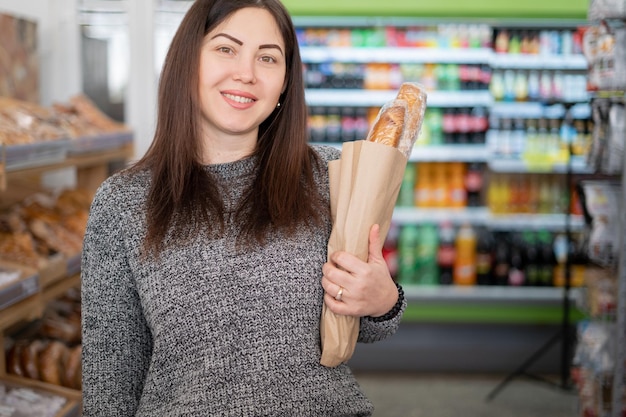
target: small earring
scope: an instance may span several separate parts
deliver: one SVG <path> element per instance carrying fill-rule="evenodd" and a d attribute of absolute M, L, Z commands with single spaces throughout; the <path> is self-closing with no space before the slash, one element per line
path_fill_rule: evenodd
<path fill-rule="evenodd" d="M 278 102 L 276 108 L 277 106 L 277 108 L 281 106 L 280 102 Z"/>

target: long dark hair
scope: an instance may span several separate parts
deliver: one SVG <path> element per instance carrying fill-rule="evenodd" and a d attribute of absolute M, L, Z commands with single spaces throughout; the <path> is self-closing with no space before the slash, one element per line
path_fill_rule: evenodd
<path fill-rule="evenodd" d="M 319 160 L 307 143 L 307 110 L 305 102 L 301 60 L 295 30 L 289 14 L 279 0 L 196 0 L 186 14 L 171 43 L 160 77 L 158 93 L 158 117 L 154 140 L 145 155 L 134 166 L 135 170 L 150 169 L 152 182 L 147 201 L 147 233 L 144 247 L 149 253 L 158 254 L 166 246 L 164 242 L 177 242 L 198 232 L 200 228 L 209 228 L 215 237 L 224 231 L 225 223 L 224 207 L 217 182 L 202 164 L 200 157 L 202 148 L 198 121 L 200 117 L 199 94 L 199 76 L 200 50 L 205 35 L 237 10 L 248 7 L 255 7 L 267 10 L 274 16 L 285 44 L 286 66 L 286 88 L 280 99 L 281 105 L 260 125 L 257 146 L 254 152 L 258 162 L 258 174 L 235 214 L 235 219 L 240 226 L 239 242 L 246 244 L 263 243 L 270 229 L 276 229 L 291 235 L 301 223 L 310 226 L 319 224 L 327 207 L 323 202 L 314 183 L 313 171 Z"/>

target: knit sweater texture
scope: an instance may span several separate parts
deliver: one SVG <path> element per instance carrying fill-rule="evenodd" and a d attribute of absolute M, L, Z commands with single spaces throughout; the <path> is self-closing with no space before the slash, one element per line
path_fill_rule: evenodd
<path fill-rule="evenodd" d="M 107 179 L 99 188 L 93 202 L 84 243 L 82 265 L 83 365 L 83 413 L 84 417 L 251 416 L 311 417 L 334 416 L 370 416 L 373 409 L 346 363 L 333 368 L 320 365 L 320 319 L 324 292 L 321 286 L 322 266 L 326 259 L 331 220 L 325 218 L 324 227 L 313 230 L 302 227 L 292 238 L 274 231 L 265 245 L 256 245 L 243 253 L 234 245 L 237 225 L 227 220 L 226 232 L 219 238 L 210 239 L 202 232 L 188 243 L 167 247 L 157 261 L 140 256 L 140 248 L 146 233 L 146 199 L 151 183 L 149 172 L 131 173 L 124 171 Z M 226 185 L 223 197 L 227 213 L 232 211 L 256 174 L 256 159 L 252 157 L 230 163 L 206 166 L 212 173 Z M 381 324 L 361 319 L 359 341 L 371 343 L 386 338 L 397 330 L 402 314 Z M 340 151 L 319 145 L 315 150 L 325 163 L 314 174 L 323 198 L 329 199 L 327 162 L 340 157 Z"/>

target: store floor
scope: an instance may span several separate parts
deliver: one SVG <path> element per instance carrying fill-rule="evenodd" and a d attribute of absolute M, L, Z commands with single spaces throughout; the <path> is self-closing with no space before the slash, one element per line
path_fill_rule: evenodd
<path fill-rule="evenodd" d="M 551 385 L 521 376 L 508 383 L 487 402 L 487 397 L 504 379 L 505 375 L 457 375 L 439 374 L 435 375 L 421 374 L 405 374 L 369 373 L 357 372 L 356 376 L 363 389 L 375 406 L 374 417 L 539 417 L 577 417 L 578 398 L 575 391 L 567 391 Z"/>

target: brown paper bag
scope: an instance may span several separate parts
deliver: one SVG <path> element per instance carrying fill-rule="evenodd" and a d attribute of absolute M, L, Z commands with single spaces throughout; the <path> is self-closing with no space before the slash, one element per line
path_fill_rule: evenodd
<path fill-rule="evenodd" d="M 341 159 L 329 163 L 330 196 L 333 225 L 328 246 L 328 254 L 341 250 L 351 253 L 363 260 L 367 261 L 369 242 L 369 231 L 374 224 L 379 224 L 381 240 L 384 240 L 389 230 L 392 215 L 408 159 L 397 149 L 378 143 L 362 140 L 343 143 Z M 334 367 L 350 359 L 354 351 L 359 331 L 360 318 L 333 314 L 324 303 L 320 322 L 322 353 L 320 363 L 325 366 Z"/>

